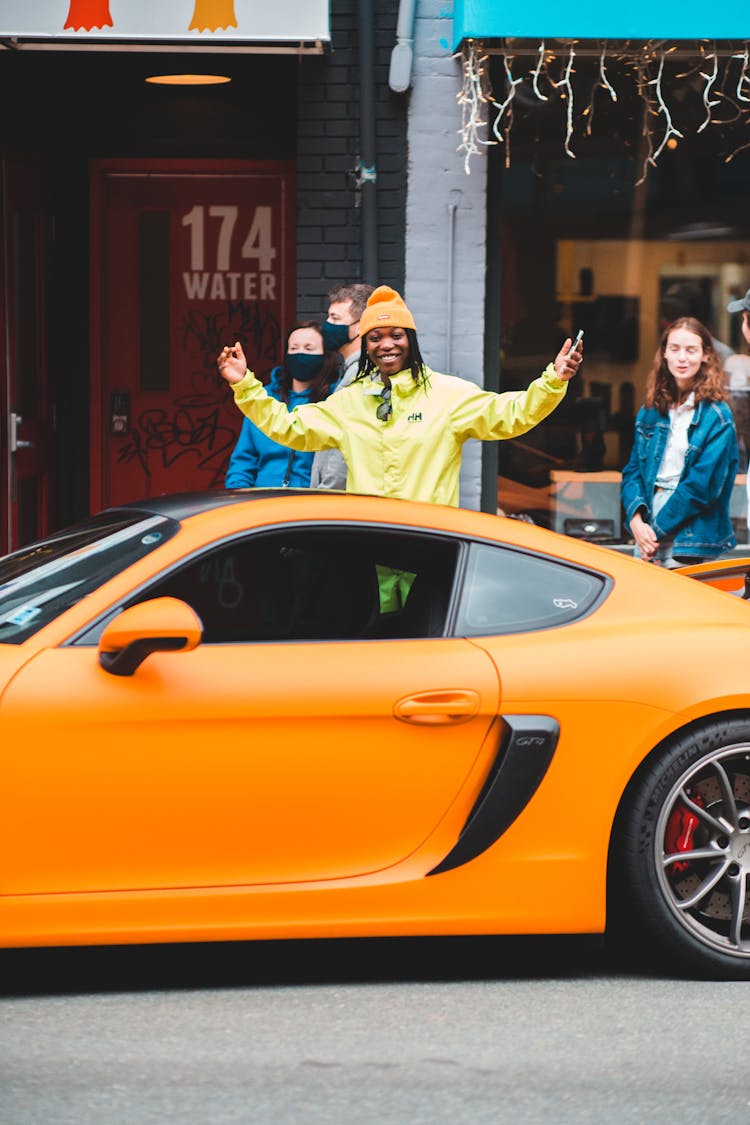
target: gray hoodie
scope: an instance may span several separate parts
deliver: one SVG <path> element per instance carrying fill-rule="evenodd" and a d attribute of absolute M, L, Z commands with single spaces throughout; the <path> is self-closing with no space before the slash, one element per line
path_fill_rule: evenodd
<path fill-rule="evenodd" d="M 338 490 L 346 490 L 347 466 L 338 448 L 316 452 L 313 459 L 311 474 L 310 487 L 314 488 Z M 358 369 L 360 353 L 356 350 L 344 363 L 341 376 L 336 386 L 336 391 L 348 385 L 353 381 Z"/>

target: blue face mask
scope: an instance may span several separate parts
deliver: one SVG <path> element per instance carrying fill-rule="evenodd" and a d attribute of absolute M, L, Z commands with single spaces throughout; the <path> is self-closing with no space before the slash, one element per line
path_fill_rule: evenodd
<path fill-rule="evenodd" d="M 292 379 L 301 382 L 307 383 L 315 379 L 320 373 L 325 359 L 324 355 L 304 353 L 286 353 L 284 364 Z"/>
<path fill-rule="evenodd" d="M 325 350 L 338 350 L 350 341 L 349 332 L 351 326 L 332 322 L 326 320 L 322 326 L 322 332 Z"/>

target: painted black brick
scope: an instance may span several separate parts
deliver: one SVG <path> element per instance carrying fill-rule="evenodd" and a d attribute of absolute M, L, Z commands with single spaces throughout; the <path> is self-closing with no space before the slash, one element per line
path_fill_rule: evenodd
<path fill-rule="evenodd" d="M 318 317 L 324 311 L 326 294 L 334 283 L 361 281 L 390 284 L 403 292 L 405 265 L 405 208 L 407 173 L 406 144 L 408 95 L 393 95 L 387 84 L 391 51 L 394 45 L 399 0 L 374 0 L 374 33 L 377 197 L 379 277 L 362 278 L 361 215 L 354 171 L 360 150 L 358 0 L 331 0 L 332 51 L 324 57 L 306 57 L 300 61 L 298 79 L 297 196 L 297 311 L 299 318 Z M 312 251 L 316 244 L 320 247 L 317 258 Z"/>

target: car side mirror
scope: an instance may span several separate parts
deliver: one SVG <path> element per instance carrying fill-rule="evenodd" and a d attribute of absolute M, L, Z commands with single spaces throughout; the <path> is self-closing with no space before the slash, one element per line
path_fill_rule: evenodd
<path fill-rule="evenodd" d="M 98 646 L 100 666 L 109 673 L 120 676 L 131 676 L 150 653 L 154 652 L 191 651 L 201 642 L 204 627 L 197 614 L 187 603 L 172 597 L 159 597 L 125 609 L 108 624 L 102 633 Z"/>

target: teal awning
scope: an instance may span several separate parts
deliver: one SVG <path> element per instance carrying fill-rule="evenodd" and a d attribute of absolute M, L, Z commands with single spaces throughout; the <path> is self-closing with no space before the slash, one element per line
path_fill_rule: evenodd
<path fill-rule="evenodd" d="M 511 3 L 507 0 L 454 0 L 454 51 L 466 39 L 486 40 L 509 38 L 531 39 L 660 40 L 750 40 L 750 12 L 744 4 L 706 5 L 705 0 L 633 0 L 624 4 L 607 4 L 599 0 L 579 0 L 565 5 L 549 0 L 537 0 L 532 4 Z"/>

